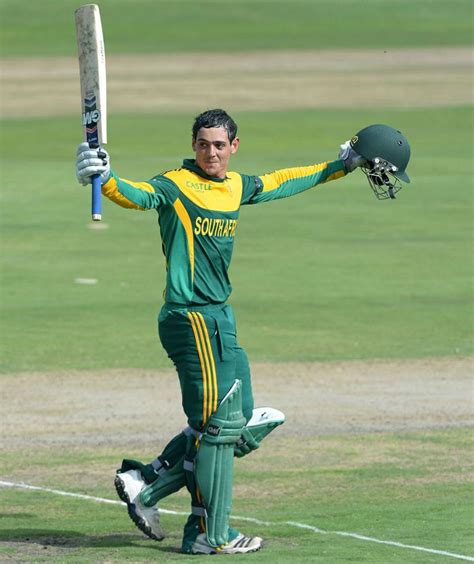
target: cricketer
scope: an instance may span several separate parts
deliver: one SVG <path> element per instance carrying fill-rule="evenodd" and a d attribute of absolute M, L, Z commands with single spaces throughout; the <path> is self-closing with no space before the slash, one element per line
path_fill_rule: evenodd
<path fill-rule="evenodd" d="M 231 290 L 228 272 L 238 226 L 239 210 L 242 205 L 252 205 L 293 196 L 318 185 L 342 178 L 358 167 L 367 166 L 367 159 L 354 149 L 354 143 L 346 142 L 340 146 L 339 157 L 332 161 L 278 170 L 266 174 L 251 176 L 229 171 L 229 161 L 238 149 L 237 125 L 223 109 L 207 110 L 195 118 L 192 129 L 192 148 L 196 158 L 185 159 L 180 167 L 139 182 L 124 179 L 110 168 L 110 159 L 104 148 L 93 149 L 86 143 L 79 144 L 77 153 L 76 170 L 78 181 L 84 185 L 90 183 L 91 175 L 100 174 L 102 183 L 102 194 L 120 206 L 137 210 L 157 210 L 167 269 L 164 302 L 158 317 L 159 336 L 162 344 L 177 370 L 188 427 L 171 440 L 160 455 L 148 463 L 125 459 L 114 480 L 118 495 L 127 505 L 129 515 L 140 530 L 157 541 L 164 538 L 157 505 L 160 500 L 186 486 L 191 497 L 191 511 L 184 528 L 181 551 L 192 554 L 231 554 L 252 552 L 262 548 L 263 539 L 244 535 L 228 525 L 231 508 L 234 458 L 243 456 L 258 448 L 263 438 L 284 420 L 284 415 L 274 408 L 254 409 L 249 362 L 237 339 L 234 312 L 227 303 Z"/>

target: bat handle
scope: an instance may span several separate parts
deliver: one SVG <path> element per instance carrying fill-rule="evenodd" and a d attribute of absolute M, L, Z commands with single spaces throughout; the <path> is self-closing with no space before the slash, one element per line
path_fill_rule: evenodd
<path fill-rule="evenodd" d="M 100 175 L 96 175 L 92 176 L 92 221 L 101 221 L 102 217 L 101 187 Z"/>

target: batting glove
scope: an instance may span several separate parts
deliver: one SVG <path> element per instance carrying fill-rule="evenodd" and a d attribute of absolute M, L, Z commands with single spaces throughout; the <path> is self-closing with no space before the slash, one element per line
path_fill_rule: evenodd
<path fill-rule="evenodd" d="M 341 145 L 340 144 L 339 158 L 343 160 L 346 173 L 349 173 L 353 171 L 357 168 L 363 166 L 367 163 L 366 159 L 357 153 L 350 145 L 350 141 L 347 141 Z"/>
<path fill-rule="evenodd" d="M 91 183 L 91 177 L 99 173 L 101 184 L 106 183 L 110 176 L 110 159 L 107 151 L 103 148 L 90 148 L 88 142 L 83 142 L 78 146 L 76 160 L 76 175 L 79 183 L 85 186 L 86 185 Z"/>

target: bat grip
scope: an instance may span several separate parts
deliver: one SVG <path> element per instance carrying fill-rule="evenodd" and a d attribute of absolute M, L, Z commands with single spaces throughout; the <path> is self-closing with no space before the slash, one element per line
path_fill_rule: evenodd
<path fill-rule="evenodd" d="M 101 221 L 102 217 L 101 187 L 100 175 L 96 175 L 92 176 L 92 221 Z"/>

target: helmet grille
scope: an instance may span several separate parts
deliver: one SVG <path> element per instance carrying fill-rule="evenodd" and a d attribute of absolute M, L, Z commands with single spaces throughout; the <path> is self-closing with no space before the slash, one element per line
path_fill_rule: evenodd
<path fill-rule="evenodd" d="M 396 166 L 389 162 L 378 157 L 377 157 L 372 161 L 368 161 L 366 166 L 362 168 L 362 169 L 368 180 L 369 184 L 378 200 L 391 199 L 395 199 L 395 194 L 403 187 L 400 181 L 394 174 L 398 169 Z"/>

